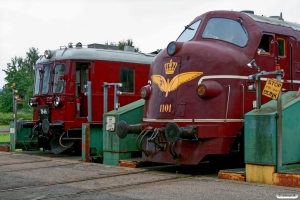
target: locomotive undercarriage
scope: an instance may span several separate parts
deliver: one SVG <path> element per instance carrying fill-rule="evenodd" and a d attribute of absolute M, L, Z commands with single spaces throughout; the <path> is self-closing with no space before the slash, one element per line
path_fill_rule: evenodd
<path fill-rule="evenodd" d="M 199 160 L 196 160 L 198 156 L 194 156 L 195 160 L 189 160 L 190 164 L 197 164 L 201 161 L 209 159 L 221 161 L 223 156 L 226 157 L 231 157 L 235 163 L 243 162 L 243 135 L 241 131 L 237 137 L 231 138 L 198 138 L 197 131 L 197 126 L 193 125 L 190 126 L 180 127 L 175 123 L 171 122 L 167 124 L 167 126 L 159 128 L 154 128 L 150 126 L 144 126 L 145 128 L 141 130 L 142 124 L 134 125 L 127 125 L 125 121 L 120 121 L 117 126 L 117 133 L 120 138 L 126 137 L 127 133 L 136 133 L 137 135 L 135 142 L 137 148 L 143 152 L 145 159 L 154 160 L 155 162 L 155 156 L 163 157 L 167 160 L 170 156 L 169 162 L 176 163 L 181 159 L 187 160 L 191 153 L 199 154 Z M 202 154 L 205 149 L 210 147 L 212 144 L 216 146 L 224 146 L 222 150 L 216 147 L 216 151 L 210 150 L 211 155 Z M 231 146 L 231 149 L 226 148 Z"/>
<path fill-rule="evenodd" d="M 67 151 L 76 152 L 80 152 L 81 130 L 74 129 L 76 130 L 67 130 L 69 131 L 64 130 L 64 122 L 58 122 L 50 123 L 46 118 L 42 121 L 40 120 L 35 126 L 33 122 L 25 122 L 18 119 L 17 126 L 18 131 L 22 131 L 23 128 L 32 128 L 31 135 L 28 136 L 32 139 L 34 137 L 38 139 L 37 149 L 43 148 L 43 150 L 51 150 L 54 154 L 58 154 Z"/>

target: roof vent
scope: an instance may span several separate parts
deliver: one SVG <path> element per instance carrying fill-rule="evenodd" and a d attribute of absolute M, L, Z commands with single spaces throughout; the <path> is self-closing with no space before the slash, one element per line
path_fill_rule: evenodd
<path fill-rule="evenodd" d="M 133 46 L 126 46 L 126 44 L 124 47 L 124 51 L 135 52 L 135 50 Z"/>
<path fill-rule="evenodd" d="M 254 11 L 248 10 L 244 10 L 240 12 L 251 14 L 254 14 Z"/>
<path fill-rule="evenodd" d="M 104 44 L 100 44 L 94 43 L 92 44 L 88 44 L 88 48 L 104 49 L 119 50 L 119 47 L 117 46 L 110 45 Z"/>
<path fill-rule="evenodd" d="M 284 21 L 284 19 L 282 17 L 282 13 L 281 11 L 280 16 L 271 16 L 268 18 L 276 19 Z"/>

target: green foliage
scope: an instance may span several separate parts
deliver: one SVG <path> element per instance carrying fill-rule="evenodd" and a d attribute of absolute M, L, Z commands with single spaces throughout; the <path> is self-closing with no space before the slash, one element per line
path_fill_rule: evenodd
<path fill-rule="evenodd" d="M 109 45 L 116 46 L 118 46 L 120 50 L 124 50 L 124 47 L 127 46 L 132 46 L 133 48 L 133 43 L 132 39 L 126 39 L 128 40 L 123 40 L 118 42 L 118 45 L 112 42 L 109 43 Z M 139 48 L 134 48 L 135 50 L 135 52 L 140 52 Z M 106 41 L 105 44 L 108 45 L 108 41 Z"/>
<path fill-rule="evenodd" d="M 3 90 L 0 94 L 0 111 L 5 113 L 12 112 L 12 84 L 16 82 L 16 88 L 18 93 L 22 91 L 26 93 L 27 98 L 33 94 L 34 74 L 34 67 L 35 63 L 39 57 L 38 54 L 38 50 L 34 48 L 30 48 L 26 54 L 25 58 L 15 56 L 15 57 L 11 59 L 11 63 L 7 64 L 7 69 L 2 69 L 6 74 L 5 79 L 7 83 L 3 86 Z M 32 110 L 25 101 L 22 105 L 18 105 L 18 109 Z"/>
<path fill-rule="evenodd" d="M 0 125 L 9 125 L 9 122 L 13 120 L 13 113 L 0 113 Z M 32 120 L 32 112 L 19 111 L 17 114 L 17 118 L 19 119 L 23 119 L 25 121 L 27 120 L 28 121 Z"/>

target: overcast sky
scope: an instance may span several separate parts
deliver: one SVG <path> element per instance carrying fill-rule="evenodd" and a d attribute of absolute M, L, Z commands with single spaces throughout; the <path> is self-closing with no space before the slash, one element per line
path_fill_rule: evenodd
<path fill-rule="evenodd" d="M 6 69 L 12 58 L 16 56 L 25 58 L 26 54 L 31 47 L 38 48 L 40 55 L 47 49 L 53 50 L 72 42 L 75 44 L 80 41 L 83 45 L 94 43 L 117 42 L 129 38 L 133 40 L 135 47 L 137 47 L 143 52 L 148 53 L 160 49 L 165 48 L 170 41 L 176 40 L 179 35 L 182 31 L 185 25 L 189 24 L 195 17 L 212 10 L 232 10 L 236 11 L 247 10 L 253 10 L 255 14 L 269 16 L 279 15 L 282 11 L 284 20 L 294 22 L 300 23 L 300 0 L 228 0 L 46 0 L 1 0 L 0 7 L 0 89 L 5 83 L 5 74 L 1 69 Z"/>

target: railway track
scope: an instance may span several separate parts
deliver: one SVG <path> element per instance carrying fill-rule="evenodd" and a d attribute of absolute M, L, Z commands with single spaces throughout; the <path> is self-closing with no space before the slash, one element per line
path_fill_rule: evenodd
<path fill-rule="evenodd" d="M 217 172 L 211 170 L 205 164 L 199 169 L 173 165 L 166 165 L 141 168 L 128 168 L 76 161 L 76 157 L 64 158 L 52 158 L 33 155 L 29 155 L 24 153 L 14 153 L 0 152 L 0 171 L 1 175 L 0 184 L 0 199 L 28 199 L 32 200 L 43 199 L 124 199 L 180 199 L 184 198 L 188 199 L 242 199 L 241 194 L 246 199 L 273 199 L 278 192 L 300 193 L 300 189 L 270 186 L 266 185 L 252 184 L 243 182 L 222 180 L 217 178 Z M 222 194 L 220 197 L 216 198 L 217 194 Z M 263 194 L 264 190 L 269 194 Z"/>
<path fill-rule="evenodd" d="M 12 178 L 16 178 L 16 183 L 7 181 L 8 184 L 2 185 L 0 191 L 0 199 L 8 199 L 11 197 L 22 196 L 29 193 L 25 199 L 39 199 L 39 194 L 36 196 L 31 196 L 37 191 L 54 191 L 42 196 L 41 199 L 55 199 L 75 195 L 87 193 L 100 192 L 125 188 L 137 185 L 143 185 L 189 177 L 189 175 L 183 175 L 171 173 L 164 173 L 164 168 L 168 168 L 168 166 L 152 167 L 141 169 L 136 169 L 120 168 L 116 170 L 113 167 L 100 164 L 89 163 L 85 163 L 54 158 L 44 158 L 24 154 L 4 153 L 3 152 L 2 157 L 7 156 L 7 162 L 0 162 L 0 170 L 2 177 L 2 182 Z M 69 191 L 65 191 L 60 188 L 79 188 L 84 185 L 91 185 L 90 187 L 82 189 L 76 189 Z M 56 179 L 61 171 L 70 171 L 65 173 L 61 176 L 66 176 L 62 179 Z M 21 184 L 17 183 L 25 179 L 33 179 L 37 181 L 29 181 L 25 184 Z M 72 170 L 81 172 L 81 176 L 75 176 L 72 172 Z M 92 172 L 93 173 L 84 175 L 87 171 Z M 44 176 L 37 176 L 34 174 L 44 174 Z M 48 179 L 49 176 L 54 176 L 54 179 Z M 106 169 L 114 169 L 111 171 Z M 63 191 L 57 193 L 58 190 Z"/>

